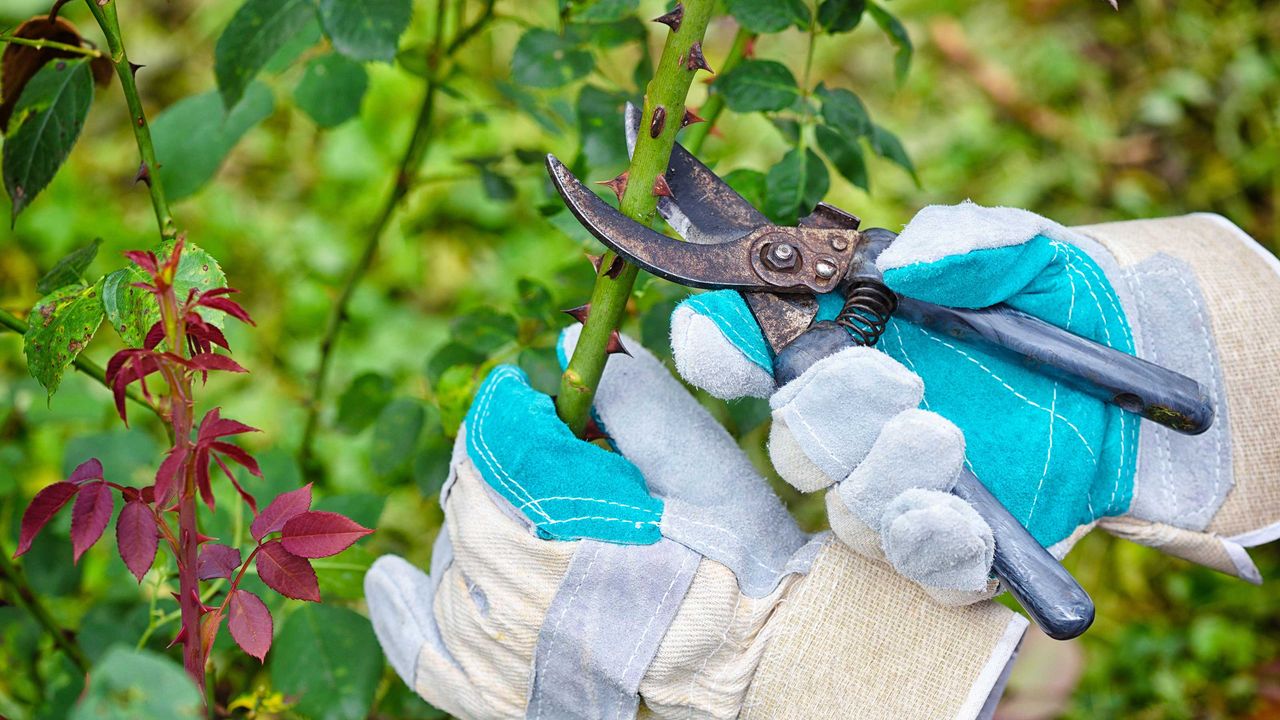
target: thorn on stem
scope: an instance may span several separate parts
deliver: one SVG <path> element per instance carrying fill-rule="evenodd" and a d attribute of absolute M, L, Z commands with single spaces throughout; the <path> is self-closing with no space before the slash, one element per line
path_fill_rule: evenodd
<path fill-rule="evenodd" d="M 624 261 L 621 256 L 615 255 L 608 269 L 606 270 L 605 275 L 611 279 L 616 279 L 621 272 L 624 266 Z"/>
<path fill-rule="evenodd" d="M 134 183 L 143 182 L 150 188 L 152 182 L 150 169 L 144 161 L 140 165 L 134 179 Z"/>
<path fill-rule="evenodd" d="M 689 54 L 685 62 L 685 67 L 691 71 L 702 70 L 714 73 L 714 72 L 707 63 L 703 54 L 701 41 L 692 44 L 689 50 Z"/>
<path fill-rule="evenodd" d="M 573 308 L 561 311 L 575 319 L 579 323 L 585 324 L 590 312 L 590 303 L 589 303 Z"/>
<path fill-rule="evenodd" d="M 658 197 L 671 197 L 673 194 L 664 175 L 660 174 L 655 179 L 653 187 L 653 194 Z"/>
<path fill-rule="evenodd" d="M 608 439 L 608 437 L 596 421 L 594 417 L 588 417 L 586 425 L 584 427 L 582 439 L 588 442 L 603 439 Z"/>
<path fill-rule="evenodd" d="M 607 186 L 614 192 L 619 202 L 621 201 L 627 185 L 629 171 L 625 171 L 611 180 L 605 181 L 598 181 L 596 184 Z"/>
<path fill-rule="evenodd" d="M 650 136 L 655 139 L 659 137 L 664 130 L 667 112 L 665 106 L 659 104 L 654 110 L 651 121 L 650 132 Z"/>
<path fill-rule="evenodd" d="M 705 122 L 705 119 L 699 116 L 693 111 L 686 107 L 681 122 L 681 129 L 691 124 Z"/>
<path fill-rule="evenodd" d="M 630 357 L 631 353 L 626 349 L 621 340 L 619 332 L 616 329 L 611 332 L 606 348 L 606 354 L 624 354 Z"/>
<path fill-rule="evenodd" d="M 142 69 L 145 65 L 140 64 L 129 61 L 129 67 L 132 75 L 136 77 L 138 70 Z"/>
<path fill-rule="evenodd" d="M 597 275 L 600 271 L 603 254 L 599 255 L 593 255 L 586 252 L 586 256 L 592 265 Z"/>
<path fill-rule="evenodd" d="M 653 19 L 652 22 L 664 24 L 668 26 L 672 32 L 678 32 L 683 20 L 684 11 L 683 4 L 678 2 L 675 6 L 673 10 L 659 17 Z"/>

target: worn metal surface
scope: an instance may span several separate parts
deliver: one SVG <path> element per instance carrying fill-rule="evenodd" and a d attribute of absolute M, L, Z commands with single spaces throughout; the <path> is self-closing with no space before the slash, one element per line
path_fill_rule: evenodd
<path fill-rule="evenodd" d="M 556 158 L 548 156 L 547 165 L 554 184 L 569 208 L 582 225 L 606 245 L 629 261 L 658 276 L 687 286 L 787 293 L 824 293 L 836 290 L 851 264 L 858 237 L 856 231 L 833 230 L 765 225 L 739 238 L 719 244 L 697 244 L 674 240 L 626 217 L 587 188 Z M 787 245 L 793 262 L 784 268 L 765 259 L 779 245 Z"/>
<path fill-rule="evenodd" d="M 714 173 L 677 143 L 673 149 L 665 178 L 673 196 L 659 198 L 658 211 L 672 228 L 688 242 L 699 244 L 718 244 L 741 238 L 756 229 L 770 224 L 769 220 Z M 641 110 L 628 103 L 625 124 L 629 153 L 634 148 L 641 120 Z"/>

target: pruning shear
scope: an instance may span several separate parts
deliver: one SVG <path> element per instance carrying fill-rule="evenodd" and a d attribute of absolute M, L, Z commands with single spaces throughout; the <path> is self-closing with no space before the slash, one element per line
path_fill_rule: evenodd
<path fill-rule="evenodd" d="M 600 241 L 628 261 L 657 276 L 685 286 L 740 291 L 776 357 L 774 375 L 779 387 L 800 375 L 814 363 L 849 346 L 874 346 L 893 314 L 954 337 L 983 342 L 1015 354 L 1036 368 L 1118 407 L 1189 435 L 1206 431 L 1213 421 L 1213 406 L 1196 380 L 1076 335 L 1004 305 L 976 309 L 950 308 L 899 296 L 884 284 L 875 260 L 897 235 L 883 228 L 860 230 L 860 218 L 823 202 L 794 227 L 777 226 L 680 145 L 675 145 L 665 177 L 671 195 L 659 197 L 658 211 L 685 241 L 675 240 L 623 215 L 586 187 L 553 155 L 546 158 L 550 177 L 574 217 Z M 994 573 L 1045 633 L 1060 640 L 1079 636 L 1093 623 L 1094 605 L 1088 594 L 965 466 L 952 492 L 973 506 L 991 528 L 995 539 Z M 815 322 L 819 293 L 841 292 L 846 303 L 835 320 Z M 628 104 L 626 127 L 629 147 L 633 147 L 641 112 Z"/>

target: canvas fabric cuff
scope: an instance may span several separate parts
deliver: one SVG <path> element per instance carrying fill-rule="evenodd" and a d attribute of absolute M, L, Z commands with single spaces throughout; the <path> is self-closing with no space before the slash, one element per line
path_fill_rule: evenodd
<path fill-rule="evenodd" d="M 882 565 L 833 540 L 823 548 L 806 579 L 780 604 L 762 634 L 766 645 L 741 707 L 741 717 L 777 719 L 822 717 L 897 720 L 904 718 L 978 718 L 999 684 L 1026 628 L 1026 619 L 991 600 L 955 608 L 940 605 L 919 587 Z"/>
<path fill-rule="evenodd" d="M 1150 359 L 1190 374 L 1205 385 L 1218 406 L 1214 429 L 1199 437 L 1174 436 L 1145 420 L 1132 518 L 1107 520 L 1102 525 L 1120 535 L 1255 582 L 1259 573 L 1242 548 L 1275 540 L 1280 532 L 1280 448 L 1273 440 L 1280 432 L 1280 385 L 1277 381 L 1275 358 L 1280 356 L 1280 262 L 1237 227 L 1217 215 L 1197 214 L 1180 217 L 1101 224 L 1073 229 L 1103 246 L 1114 260 L 1128 292 L 1149 299 L 1138 305 L 1137 321 L 1141 352 Z M 1175 354 L 1179 343 L 1188 349 L 1205 342 L 1217 360 L 1217 374 L 1185 365 L 1190 354 Z M 1163 488 L 1154 480 L 1164 477 Z"/>

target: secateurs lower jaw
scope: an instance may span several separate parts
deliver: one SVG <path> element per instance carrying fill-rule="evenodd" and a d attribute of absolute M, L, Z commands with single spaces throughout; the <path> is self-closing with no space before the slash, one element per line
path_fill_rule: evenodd
<path fill-rule="evenodd" d="M 893 314 L 919 324 L 965 340 L 980 341 L 1016 354 L 1036 368 L 1120 408 L 1190 435 L 1205 431 L 1213 421 L 1212 403 L 1193 379 L 1074 334 L 1004 305 L 975 309 L 945 307 L 897 295 L 883 283 L 875 260 L 897 235 L 880 227 L 861 231 L 858 217 L 823 203 L 794 227 L 776 226 L 719 177 L 677 143 L 663 178 L 671 194 L 659 197 L 658 210 L 684 241 L 673 239 L 626 217 L 588 189 L 554 155 L 546 158 L 551 179 L 572 213 L 586 229 L 620 256 L 657 276 L 690 287 L 741 291 L 775 356 L 774 375 L 779 386 L 797 377 L 817 361 L 849 346 L 874 345 Z M 1045 633 L 1060 640 L 1078 636 L 1090 626 L 1095 612 L 1089 595 L 966 468 L 952 491 L 975 507 L 991 527 L 996 543 L 993 571 Z M 814 322 L 818 308 L 817 295 L 839 291 L 845 302 L 835 320 Z M 633 148 L 640 112 L 628 105 L 627 130 L 629 145 Z"/>

